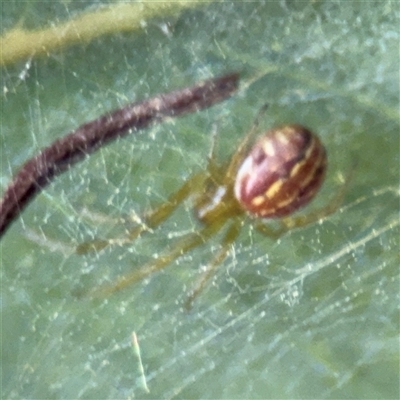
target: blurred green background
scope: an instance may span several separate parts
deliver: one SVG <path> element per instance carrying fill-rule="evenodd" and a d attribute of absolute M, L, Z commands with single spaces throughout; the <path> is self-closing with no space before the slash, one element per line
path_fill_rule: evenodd
<path fill-rule="evenodd" d="M 2 399 L 197 398 L 399 398 L 399 2 L 304 1 L 177 3 L 165 10 L 156 2 L 121 11 L 119 2 L 88 1 L 2 2 L 2 39 L 14 28 L 30 30 L 17 42 L 41 49 L 40 36 L 60 35 L 54 46 L 29 57 L 18 54 L 16 38 L 2 50 L 12 55 L 2 65 L 1 150 L 1 180 L 2 192 L 23 162 L 82 123 L 134 100 L 185 86 L 231 71 L 242 72 L 241 88 L 233 98 L 213 108 L 147 129 L 140 136 L 123 138 L 96 153 L 61 176 L 33 201 L 1 241 L 2 281 L 1 319 L 2 347 Z M 110 237 L 123 233 L 142 212 L 160 203 L 192 173 L 205 167 L 213 130 L 217 130 L 217 154 L 226 160 L 251 124 L 258 108 L 267 102 L 271 105 L 261 124 L 262 128 L 289 122 L 302 123 L 319 133 L 328 150 L 330 164 L 327 180 L 319 196 L 308 209 L 324 205 L 335 194 L 355 160 L 357 166 L 341 209 L 317 224 L 293 230 L 276 241 L 257 234 L 249 219 L 224 264 L 188 313 L 182 309 L 186 294 L 219 244 L 219 236 L 175 262 L 160 273 L 113 296 L 95 300 L 77 300 L 71 293 L 78 288 L 91 288 L 143 264 L 186 233 L 200 228 L 187 201 L 165 225 L 129 245 L 84 256 L 73 255 L 73 246 L 95 237 Z M 133 330 L 138 337 L 144 371 L 142 375 L 130 341 Z M 78 39 L 70 41 L 62 33 L 67 24 Z M 105 23 L 96 17 L 105 10 Z"/>

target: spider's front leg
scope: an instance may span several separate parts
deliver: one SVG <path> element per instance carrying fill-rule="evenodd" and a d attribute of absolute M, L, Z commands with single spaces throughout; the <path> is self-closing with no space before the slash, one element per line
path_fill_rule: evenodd
<path fill-rule="evenodd" d="M 101 239 L 96 239 L 78 245 L 75 250 L 77 254 L 85 254 L 92 251 L 99 251 L 110 245 L 123 245 L 135 239 L 145 232 L 155 228 L 168 218 L 179 205 L 187 198 L 198 191 L 203 185 L 203 183 L 207 177 L 206 173 L 201 172 L 193 175 L 174 193 L 168 197 L 166 201 L 156 208 L 145 215 L 142 224 L 131 229 L 123 236 L 117 238 Z"/>

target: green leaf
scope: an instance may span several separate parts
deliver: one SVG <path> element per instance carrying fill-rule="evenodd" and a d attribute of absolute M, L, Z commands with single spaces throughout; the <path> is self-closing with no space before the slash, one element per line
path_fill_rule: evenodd
<path fill-rule="evenodd" d="M 331 1 L 176 3 L 168 13 L 149 1 L 145 11 L 124 9 L 125 21 L 132 13 L 132 29 L 121 23 L 120 3 L 100 7 L 98 2 L 7 2 L 3 4 L 1 183 L 4 191 L 19 167 L 42 148 L 85 122 L 127 103 L 232 71 L 242 71 L 241 89 L 233 98 L 207 110 L 149 128 L 139 136 L 121 139 L 95 153 L 59 177 L 34 200 L 1 240 L 2 284 L 2 398 L 42 398 L 399 398 L 399 302 L 399 2 L 347 2 Z M 93 238 L 122 236 L 149 208 L 161 203 L 193 173 L 205 168 L 215 130 L 218 159 L 227 160 L 251 125 L 258 109 L 267 102 L 270 106 L 259 130 L 290 122 L 304 124 L 319 134 L 329 153 L 328 178 L 319 196 L 303 213 L 328 204 L 352 166 L 356 167 L 342 206 L 337 212 L 312 225 L 292 230 L 276 241 L 254 232 L 250 217 L 224 263 L 188 312 L 182 310 L 188 292 L 220 243 L 220 235 L 172 263 L 161 272 L 113 296 L 92 300 L 75 298 L 75 290 L 89 290 L 137 268 L 173 245 L 182 235 L 201 229 L 188 200 L 165 224 L 132 243 L 81 256 L 72 253 L 75 246 Z M 6 36 L 17 29 L 32 46 L 32 56 L 25 57 L 5 43 Z M 60 35 L 59 43 L 39 54 L 36 43 L 38 32 L 49 32 L 49 28 Z M 131 332 L 136 332 L 141 358 L 140 366 L 131 349 Z M 74 25 L 78 33 L 73 41 L 66 40 L 61 28 Z M 106 9 L 109 23 L 100 23 L 96 16 Z"/>

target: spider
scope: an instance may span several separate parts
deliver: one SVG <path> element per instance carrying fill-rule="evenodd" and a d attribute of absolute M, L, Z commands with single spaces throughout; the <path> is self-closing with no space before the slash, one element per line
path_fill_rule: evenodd
<path fill-rule="evenodd" d="M 138 269 L 119 277 L 114 283 L 105 284 L 90 291 L 89 296 L 109 295 L 141 280 L 151 274 L 164 268 L 174 260 L 196 247 L 205 243 L 227 225 L 220 247 L 211 260 L 188 296 L 185 306 L 189 310 L 194 300 L 204 287 L 219 265 L 226 257 L 231 245 L 238 236 L 246 218 L 250 216 L 256 230 L 265 235 L 276 238 L 288 230 L 312 223 L 334 212 L 339 206 L 344 195 L 345 185 L 327 205 L 306 215 L 292 217 L 288 216 L 311 201 L 323 183 L 327 167 L 327 157 L 325 148 L 317 136 L 304 126 L 293 124 L 270 129 L 261 135 L 249 151 L 249 145 L 257 132 L 260 118 L 267 108 L 266 104 L 258 112 L 252 126 L 242 140 L 228 163 L 219 164 L 216 159 L 213 144 L 205 171 L 198 172 L 189 177 L 180 188 L 158 207 L 145 214 L 142 224 L 130 230 L 125 237 L 114 239 L 97 239 L 77 245 L 76 252 L 82 254 L 95 250 L 100 250 L 110 245 L 122 245 L 135 239 L 143 233 L 154 229 L 167 219 L 180 204 L 189 197 L 193 198 L 194 211 L 202 226 L 200 230 L 185 235 L 169 250 L 165 251 Z M 281 218 L 280 228 L 272 228 L 265 224 L 264 220 L 269 218 Z"/>

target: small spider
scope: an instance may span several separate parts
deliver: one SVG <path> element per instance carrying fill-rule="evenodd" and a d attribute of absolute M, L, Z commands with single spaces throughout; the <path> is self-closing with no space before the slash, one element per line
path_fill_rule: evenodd
<path fill-rule="evenodd" d="M 293 218 L 283 218 L 281 227 L 273 229 L 264 224 L 264 219 L 271 218 L 285 217 L 307 204 L 316 194 L 323 182 L 327 166 L 326 150 L 317 136 L 301 125 L 293 124 L 271 129 L 260 136 L 248 153 L 249 143 L 255 135 L 260 117 L 268 106 L 264 106 L 258 113 L 252 126 L 227 164 L 219 165 L 215 159 L 214 148 L 209 156 L 206 170 L 196 173 L 187 179 L 183 186 L 162 204 L 144 216 L 143 224 L 133 229 L 123 238 L 91 241 L 77 246 L 76 253 L 82 254 L 95 250 L 100 250 L 109 245 L 117 244 L 121 245 L 131 241 L 146 231 L 154 229 L 170 216 L 173 211 L 188 197 L 193 197 L 195 214 L 204 226 L 199 231 L 187 234 L 177 242 L 172 249 L 163 253 L 140 268 L 118 278 L 114 283 L 106 284 L 92 290 L 89 296 L 106 295 L 122 289 L 165 267 L 174 260 L 195 247 L 203 244 L 218 232 L 229 222 L 219 250 L 210 261 L 205 271 L 193 288 L 186 302 L 186 308 L 190 308 L 194 299 L 200 292 L 217 267 L 226 257 L 230 247 L 237 237 L 246 217 L 250 214 L 256 230 L 266 235 L 276 237 L 293 227 L 304 226 L 332 213 L 337 209 L 344 195 L 344 187 L 328 205 L 307 215 Z"/>

